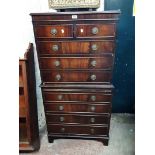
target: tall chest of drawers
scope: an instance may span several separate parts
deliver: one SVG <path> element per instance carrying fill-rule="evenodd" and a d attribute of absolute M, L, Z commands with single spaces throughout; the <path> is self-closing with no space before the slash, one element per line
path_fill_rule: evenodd
<path fill-rule="evenodd" d="M 113 66 L 114 64 L 116 28 L 116 23 L 118 19 L 119 11 L 107 11 L 103 12 L 75 12 L 53 13 L 31 13 L 33 25 L 38 56 L 39 65 L 42 83 L 41 85 L 46 119 L 49 143 L 55 139 L 60 138 L 70 138 L 93 139 L 101 141 L 108 146 L 109 136 L 110 121 L 112 102 L 112 92 L 113 86 L 111 83 Z"/>

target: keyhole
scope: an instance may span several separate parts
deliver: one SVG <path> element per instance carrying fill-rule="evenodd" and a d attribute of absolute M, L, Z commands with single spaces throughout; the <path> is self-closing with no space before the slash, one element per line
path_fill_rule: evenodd
<path fill-rule="evenodd" d="M 61 29 L 61 32 L 64 33 L 64 29 Z"/>
<path fill-rule="evenodd" d="M 80 29 L 81 33 L 83 33 L 85 31 L 82 29 Z"/>

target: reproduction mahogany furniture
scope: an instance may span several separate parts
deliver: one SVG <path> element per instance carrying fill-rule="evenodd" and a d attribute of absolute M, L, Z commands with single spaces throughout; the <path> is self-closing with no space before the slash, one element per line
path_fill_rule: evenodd
<path fill-rule="evenodd" d="M 42 83 L 41 85 L 46 118 L 49 143 L 55 139 L 60 138 L 71 138 L 94 139 L 102 141 L 106 145 L 108 145 L 112 100 L 112 93 L 113 85 L 111 84 L 115 50 L 116 24 L 120 11 L 107 11 L 103 12 L 79 12 L 31 13 L 33 25 L 37 50 Z"/>
<path fill-rule="evenodd" d="M 40 148 L 39 133 L 38 126 L 37 107 L 36 93 L 35 86 L 35 79 L 34 60 L 33 49 L 33 45 L 34 44 L 30 43 L 26 53 L 25 52 L 24 59 L 19 59 L 19 151 L 22 152 L 28 152 L 32 151 L 37 150 Z"/>

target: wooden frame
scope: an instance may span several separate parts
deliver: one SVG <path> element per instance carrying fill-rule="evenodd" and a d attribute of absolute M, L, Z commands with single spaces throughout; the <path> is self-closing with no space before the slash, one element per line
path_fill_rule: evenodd
<path fill-rule="evenodd" d="M 35 79 L 34 60 L 33 49 L 33 45 L 34 44 L 30 43 L 28 48 L 24 56 L 24 59 L 19 59 L 19 151 L 22 152 L 30 152 L 36 150 L 40 149 L 39 134 L 38 126 L 37 107 L 36 93 L 35 86 Z"/>

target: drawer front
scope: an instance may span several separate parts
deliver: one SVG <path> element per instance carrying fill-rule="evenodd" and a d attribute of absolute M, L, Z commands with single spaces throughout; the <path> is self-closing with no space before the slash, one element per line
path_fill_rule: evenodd
<path fill-rule="evenodd" d="M 45 102 L 50 101 L 77 101 L 92 102 L 111 102 L 112 98 L 112 94 L 110 92 L 109 94 L 99 93 L 95 94 L 97 93 L 72 93 L 74 92 L 68 93 L 60 93 L 48 92 L 44 92 L 43 90 L 43 97 Z"/>
<path fill-rule="evenodd" d="M 47 54 L 57 55 L 58 54 L 92 54 L 109 53 L 113 53 L 114 51 L 114 41 L 95 41 L 89 42 L 83 41 L 72 41 L 68 42 L 37 42 L 40 55 Z"/>
<path fill-rule="evenodd" d="M 53 70 L 51 71 L 42 71 L 42 80 L 45 82 L 110 82 L 112 77 L 112 73 L 109 71 L 63 71 Z"/>
<path fill-rule="evenodd" d="M 79 104 L 71 103 L 62 103 L 58 102 L 60 103 L 44 103 L 45 108 L 46 112 L 59 112 L 57 113 L 61 112 L 59 113 L 66 112 L 78 112 L 93 113 L 110 113 L 111 111 L 111 104 L 93 104 L 77 103 Z"/>
<path fill-rule="evenodd" d="M 102 126 L 84 126 L 68 125 L 69 126 L 63 125 L 50 125 L 52 124 L 48 125 L 50 124 L 47 125 L 48 133 L 59 133 L 64 134 L 62 133 L 67 134 L 83 134 L 98 135 L 108 135 L 108 127 L 104 126 L 106 127 Z"/>
<path fill-rule="evenodd" d="M 71 25 L 52 25 L 50 26 L 46 25 L 42 25 L 40 26 L 35 26 L 34 29 L 35 35 L 36 37 L 51 38 L 72 38 L 73 36 L 73 26 Z"/>
<path fill-rule="evenodd" d="M 43 69 L 75 69 L 107 69 L 112 69 L 113 63 L 113 57 L 111 56 L 107 56 L 103 57 L 91 57 L 93 58 L 85 57 L 67 57 L 56 58 L 44 57 L 40 58 L 40 68 Z"/>
<path fill-rule="evenodd" d="M 96 115 L 98 116 L 94 115 L 79 115 L 71 114 L 73 115 L 65 114 L 58 114 L 60 115 L 56 114 L 46 113 L 46 118 L 48 123 L 70 123 L 85 124 L 108 124 L 109 122 L 109 120 L 110 116 L 108 115 Z"/>
<path fill-rule="evenodd" d="M 98 37 L 115 37 L 115 24 L 78 24 L 80 25 L 76 25 L 76 37 L 78 38 L 89 37 L 93 38 Z"/>

